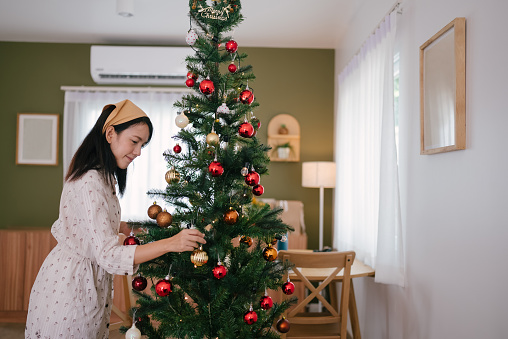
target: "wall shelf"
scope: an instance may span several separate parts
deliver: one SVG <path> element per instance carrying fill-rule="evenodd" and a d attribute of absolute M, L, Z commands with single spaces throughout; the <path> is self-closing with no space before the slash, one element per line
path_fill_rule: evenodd
<path fill-rule="evenodd" d="M 270 155 L 271 161 L 286 162 L 296 162 L 300 161 L 300 126 L 297 120 L 292 116 L 288 114 L 279 114 L 271 119 L 268 125 L 268 143 L 272 148 Z M 290 149 L 288 156 L 284 157 L 283 155 L 280 156 L 276 146 L 289 143 Z M 288 133 L 282 135 L 279 131 L 282 125 L 285 125 Z"/>

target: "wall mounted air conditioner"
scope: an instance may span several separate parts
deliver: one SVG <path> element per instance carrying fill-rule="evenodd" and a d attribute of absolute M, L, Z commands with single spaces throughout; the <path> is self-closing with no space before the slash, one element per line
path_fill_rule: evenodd
<path fill-rule="evenodd" d="M 179 85 L 184 86 L 187 72 L 185 59 L 188 55 L 192 54 L 192 50 L 188 47 L 124 46 L 91 46 L 91 75 L 94 81 L 98 84 L 126 84 Z"/>

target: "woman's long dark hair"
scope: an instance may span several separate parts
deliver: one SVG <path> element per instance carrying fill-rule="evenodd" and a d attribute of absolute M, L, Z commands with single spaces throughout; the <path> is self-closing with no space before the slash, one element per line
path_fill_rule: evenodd
<path fill-rule="evenodd" d="M 110 114 L 117 106 L 111 105 L 103 111 L 92 129 L 85 138 L 74 155 L 71 162 L 65 179 L 70 181 L 77 180 L 88 171 L 93 169 L 99 171 L 110 185 L 113 186 L 113 178 L 116 177 L 120 196 L 124 193 L 126 185 L 127 169 L 118 168 L 116 161 L 105 135 L 102 131 L 105 122 Z M 142 117 L 124 123 L 113 126 L 117 134 L 134 125 L 142 123 L 147 125 L 149 129 L 149 137 L 147 143 L 151 140 L 153 132 L 153 125 L 148 117 Z"/>

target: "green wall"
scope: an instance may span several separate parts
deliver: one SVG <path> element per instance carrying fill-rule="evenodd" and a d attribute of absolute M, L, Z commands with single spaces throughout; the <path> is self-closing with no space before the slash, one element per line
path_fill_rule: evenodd
<path fill-rule="evenodd" d="M 0 126 L 1 144 L 0 189 L 2 193 L 0 203 L 0 228 L 21 227 L 50 227 L 58 216 L 59 200 L 63 182 L 63 170 L 61 164 L 62 144 L 59 145 L 59 166 L 32 166 L 15 164 L 17 113 L 63 113 L 64 92 L 60 90 L 60 86 L 95 86 L 89 71 L 89 44 L 60 44 L 0 42 L 0 97 L 2 122 Z M 280 113 L 292 114 L 299 122 L 301 127 L 301 161 L 328 161 L 333 159 L 334 50 L 319 49 L 243 48 L 239 50 L 248 54 L 247 63 L 252 65 L 257 79 L 248 85 L 253 88 L 260 106 L 254 113 L 263 123 L 257 137 L 266 142 L 266 128 L 271 118 Z M 262 178 L 266 198 L 271 198 L 303 201 L 305 208 L 305 221 L 309 238 L 309 248 L 316 248 L 318 244 L 318 218 L 319 196 L 318 189 L 301 188 L 301 163 L 290 163 L 272 162 L 269 167 L 270 174 Z M 325 189 L 325 245 L 331 245 L 332 189 Z M 60 121 L 60 140 L 62 137 L 62 121 Z"/>

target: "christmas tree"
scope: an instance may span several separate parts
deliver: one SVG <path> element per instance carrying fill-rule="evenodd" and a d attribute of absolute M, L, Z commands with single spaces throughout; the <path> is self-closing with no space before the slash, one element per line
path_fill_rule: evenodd
<path fill-rule="evenodd" d="M 286 285 L 286 291 L 292 291 L 291 283 L 282 280 L 290 264 L 278 261 L 275 244 L 293 229 L 279 220 L 280 210 L 255 201 L 255 197 L 263 194 L 264 188 L 260 183 L 260 176 L 267 174 L 269 147 L 260 143 L 255 134 L 261 125 L 252 111 L 260 105 L 255 99 L 252 83 L 255 78 L 250 65 L 242 64 L 248 55 L 238 52 L 238 44 L 228 33 L 242 21 L 240 0 L 212 1 L 211 5 L 204 0 L 189 0 L 190 29 L 185 40 L 190 46 L 186 61 L 188 70 L 186 85 L 196 90 L 175 104 L 181 112 L 174 123 L 181 129 L 175 137 L 178 144 L 164 154 L 169 167 L 166 176 L 167 186 L 165 190 L 153 190 L 149 193 L 155 200 L 174 207 L 171 214 L 155 203 L 147 209 L 149 216 L 157 221 L 140 222 L 149 232 L 138 237 L 145 243 L 173 236 L 186 227 L 194 227 L 205 233 L 207 243 L 191 253 L 169 253 L 139 266 L 139 275 L 133 279 L 133 287 L 138 297 L 136 306 L 133 310 L 135 326 L 150 338 L 277 338 L 288 329 L 288 323 L 281 315 L 295 300 L 275 302 L 267 295 L 267 290 L 277 290 Z M 145 290 L 147 279 L 153 282 L 151 290 Z"/>

